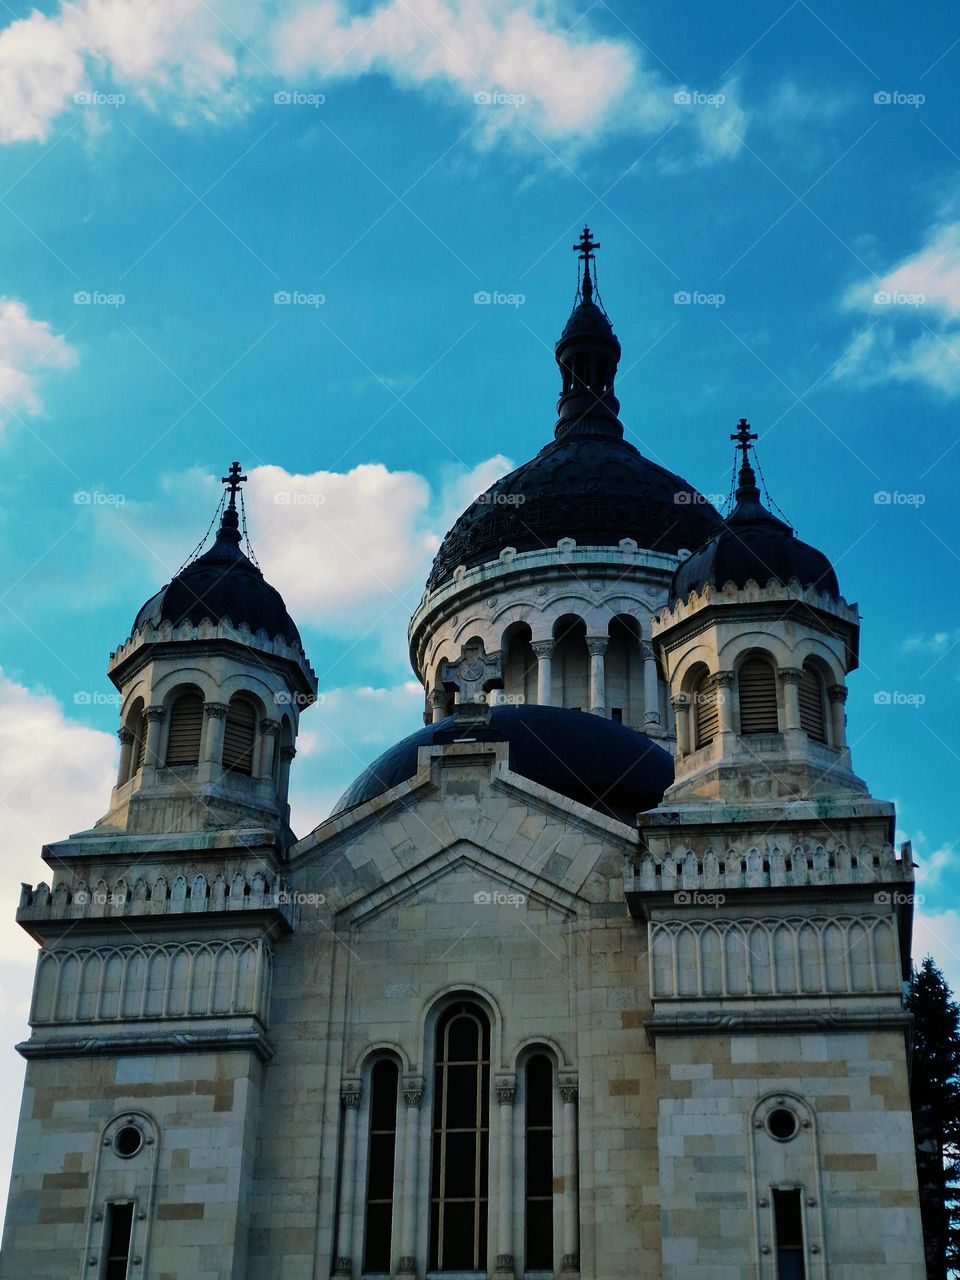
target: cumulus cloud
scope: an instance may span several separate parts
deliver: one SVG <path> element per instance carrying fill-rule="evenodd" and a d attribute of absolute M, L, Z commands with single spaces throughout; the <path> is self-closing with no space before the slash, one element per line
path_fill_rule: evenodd
<path fill-rule="evenodd" d="M 63 0 L 57 13 L 12 21 L 0 34 L 0 142 L 38 141 L 48 137 L 55 121 L 81 95 L 108 90 L 135 98 L 179 123 L 232 116 L 286 88 L 277 77 L 319 80 L 310 90 L 376 73 L 387 76 L 398 86 L 428 93 L 474 113 L 474 139 L 485 146 L 506 135 L 526 144 L 536 135 L 549 145 L 594 138 L 611 131 L 653 133 L 681 123 L 698 139 L 699 159 L 720 159 L 737 152 L 745 120 L 729 86 L 720 105 L 678 108 L 673 98 L 677 88 L 643 63 L 635 44 L 625 39 L 599 37 L 578 15 L 549 0 L 391 0 L 363 9 L 344 0 L 320 0 L 277 8 L 262 1 L 220 0 L 216 5 L 181 3 L 173 8 L 156 0 Z"/>
<path fill-rule="evenodd" d="M 872 324 L 858 333 L 834 371 L 834 376 L 866 387 L 888 382 L 919 382 L 949 398 L 960 393 L 960 222 L 952 221 L 932 228 L 924 245 L 875 279 L 858 281 L 847 290 L 841 302 L 845 309 L 869 314 Z"/>
<path fill-rule="evenodd" d="M 60 335 L 54 334 L 48 323 L 32 318 L 23 303 L 15 299 L 0 296 L 0 428 L 12 415 L 23 413 L 34 416 L 43 410 L 38 388 L 42 372 L 53 369 L 66 370 L 77 364 L 77 351 Z"/>

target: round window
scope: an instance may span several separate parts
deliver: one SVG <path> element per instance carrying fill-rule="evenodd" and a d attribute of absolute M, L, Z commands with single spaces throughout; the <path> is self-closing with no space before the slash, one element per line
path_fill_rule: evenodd
<path fill-rule="evenodd" d="M 793 1111 L 785 1107 L 776 1107 L 768 1115 L 766 1119 L 766 1127 L 771 1136 L 778 1141 L 785 1142 L 790 1140 L 796 1136 L 799 1126 L 797 1117 Z"/>
<path fill-rule="evenodd" d="M 142 1147 L 144 1142 L 144 1137 L 140 1128 L 132 1124 L 125 1124 L 116 1133 L 113 1144 L 117 1154 L 123 1158 L 130 1158 L 136 1155 Z"/>

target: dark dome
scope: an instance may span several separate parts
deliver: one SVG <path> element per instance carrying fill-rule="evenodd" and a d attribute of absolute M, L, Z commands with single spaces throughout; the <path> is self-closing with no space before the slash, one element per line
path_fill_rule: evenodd
<path fill-rule="evenodd" d="M 520 552 L 554 547 L 562 537 L 573 537 L 579 545 L 616 547 L 622 539 L 633 538 L 641 548 L 671 553 L 701 545 L 722 523 L 716 511 L 687 481 L 644 457 L 632 444 L 610 433 L 609 428 L 601 432 L 573 431 L 549 443 L 534 458 L 495 483 L 462 514 L 442 542 L 427 582 L 428 590 L 441 585 L 461 563 L 468 568 L 496 559 L 507 545 Z"/>
<path fill-rule="evenodd" d="M 773 516 L 761 503 L 751 468 L 742 472 L 736 506 L 724 526 L 677 568 L 671 584 L 670 602 L 687 598 L 691 591 L 699 591 L 708 584 L 720 589 L 729 581 L 742 588 L 750 579 L 764 587 L 772 578 L 785 585 L 795 579 L 804 587 L 811 587 L 840 599 L 839 583 L 831 563 L 822 552 L 796 538 L 790 526 Z"/>
<path fill-rule="evenodd" d="M 338 814 L 376 797 L 416 775 L 418 747 L 459 741 L 508 742 L 510 768 L 525 777 L 608 815 L 632 822 L 638 812 L 656 806 L 673 780 L 672 756 L 641 733 L 613 721 L 590 713 L 536 705 L 524 706 L 494 706 L 489 713 L 489 723 L 463 725 L 452 716 L 424 728 L 397 743 L 369 766 L 342 796 L 333 810 Z"/>
<path fill-rule="evenodd" d="M 141 607 L 134 622 L 134 632 L 147 622 L 157 625 L 167 620 L 175 626 L 186 619 L 197 625 L 206 618 L 216 623 L 227 617 L 234 625 L 247 624 L 253 632 L 263 629 L 271 639 L 281 636 L 291 645 L 301 646 L 300 636 L 279 592 L 266 582 L 261 571 L 241 550 L 235 512 L 227 510 L 213 546 L 186 567 Z"/>

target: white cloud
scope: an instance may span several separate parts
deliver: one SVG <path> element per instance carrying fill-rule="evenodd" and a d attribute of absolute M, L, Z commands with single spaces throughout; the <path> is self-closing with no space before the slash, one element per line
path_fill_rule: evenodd
<path fill-rule="evenodd" d="M 917 653 L 925 655 L 940 656 L 960 642 L 960 630 L 953 631 L 940 631 L 928 635 L 918 634 L 909 637 L 901 644 L 901 651 L 905 653 Z"/>
<path fill-rule="evenodd" d="M 474 114 L 474 141 L 486 146 L 506 135 L 526 146 L 536 134 L 550 146 L 598 137 L 612 131 L 652 134 L 678 122 L 699 140 L 700 159 L 722 159 L 737 152 L 745 121 L 729 86 L 722 106 L 676 107 L 673 86 L 644 64 L 633 41 L 595 35 L 579 14 L 552 0 L 390 0 L 361 11 L 345 0 L 325 0 L 274 7 L 263 0 L 222 0 L 216 5 L 185 3 L 174 9 L 156 0 L 65 0 L 51 17 L 37 13 L 9 24 L 0 35 L 0 142 L 43 141 L 65 109 L 88 111 L 87 123 L 97 128 L 103 119 L 73 102 L 78 92 L 119 92 L 180 123 L 233 116 L 285 89 L 326 92 L 328 85 L 373 74 L 387 75 L 396 85 L 431 94 Z"/>
<path fill-rule="evenodd" d="M 73 367 L 77 361 L 77 351 L 68 344 L 63 336 L 54 334 L 49 325 L 30 316 L 24 304 L 15 299 L 0 296 L 0 427 L 6 422 L 11 414 L 25 413 L 34 416 L 43 411 L 38 389 L 39 377 L 43 371 L 54 369 L 64 370 Z"/>
<path fill-rule="evenodd" d="M 960 222 L 952 221 L 931 229 L 925 245 L 876 278 L 857 282 L 847 290 L 841 302 L 845 309 L 868 313 L 873 322 L 869 328 L 861 330 L 833 372 L 835 378 L 849 380 L 865 387 L 891 382 L 919 382 L 949 398 L 960 393 Z"/>
<path fill-rule="evenodd" d="M 925 956 L 930 953 L 937 965 L 943 972 L 954 994 L 960 997 L 960 912 L 952 909 L 937 913 L 921 910 L 915 916 L 912 949 L 914 963 L 919 966 Z"/>

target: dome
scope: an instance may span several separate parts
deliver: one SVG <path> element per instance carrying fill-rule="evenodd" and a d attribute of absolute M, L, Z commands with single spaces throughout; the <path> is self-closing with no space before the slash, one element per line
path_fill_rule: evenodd
<path fill-rule="evenodd" d="M 436 589 L 462 564 L 468 568 L 497 559 L 503 548 L 510 546 L 519 552 L 555 547 L 560 538 L 571 537 L 580 545 L 616 547 L 622 539 L 634 539 L 639 547 L 673 554 L 702 544 L 722 524 L 718 513 L 687 481 L 644 457 L 631 443 L 606 433 L 571 432 L 549 443 L 531 460 L 497 481 L 458 518 L 440 546 L 427 582 L 428 589 Z"/>
<path fill-rule="evenodd" d="M 545 706 L 492 706 L 487 723 L 465 725 L 452 716 L 421 729 L 386 751 L 356 779 L 335 805 L 335 815 L 375 798 L 416 775 L 418 748 L 461 741 L 508 742 L 510 768 L 525 777 L 603 813 L 632 823 L 639 811 L 655 807 L 674 778 L 672 756 L 641 733 L 606 718 L 584 712 Z"/>
<path fill-rule="evenodd" d="M 798 539 L 789 525 L 778 519 L 762 504 L 754 473 L 744 453 L 733 512 L 714 535 L 678 567 L 671 583 L 670 602 L 687 598 L 691 591 L 699 591 L 708 584 L 721 590 L 728 581 L 741 588 L 751 580 L 763 587 L 772 579 L 785 585 L 793 580 L 839 599 L 840 593 L 837 577 L 829 560 L 822 552 Z M 750 427 L 741 419 L 741 431 Z"/>
<path fill-rule="evenodd" d="M 236 510 L 227 507 L 213 546 L 183 569 L 141 607 L 134 622 L 133 632 L 147 622 L 157 626 L 164 621 L 176 625 L 186 620 L 198 624 L 206 618 L 215 623 L 227 618 L 236 626 L 246 623 L 253 633 L 263 629 L 272 640 L 279 635 L 289 644 L 302 648 L 298 630 L 289 615 L 280 593 L 266 582 L 261 571 L 242 551 Z"/>

